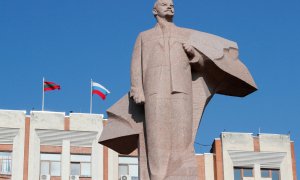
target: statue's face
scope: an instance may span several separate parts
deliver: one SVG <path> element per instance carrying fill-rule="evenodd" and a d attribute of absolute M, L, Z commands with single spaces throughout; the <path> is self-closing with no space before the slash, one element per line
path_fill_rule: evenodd
<path fill-rule="evenodd" d="M 162 18 L 169 18 L 174 16 L 174 5 L 173 0 L 158 0 L 155 5 L 154 9 L 153 10 L 153 14 L 156 16 L 158 16 Z"/>

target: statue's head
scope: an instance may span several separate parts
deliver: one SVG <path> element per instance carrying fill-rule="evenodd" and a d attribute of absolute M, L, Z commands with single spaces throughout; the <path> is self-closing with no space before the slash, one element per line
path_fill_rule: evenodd
<path fill-rule="evenodd" d="M 157 0 L 154 5 L 153 12 L 153 13 L 156 18 L 161 17 L 159 18 L 166 19 L 167 21 L 171 21 L 173 20 L 174 12 L 174 5 L 173 0 Z"/>

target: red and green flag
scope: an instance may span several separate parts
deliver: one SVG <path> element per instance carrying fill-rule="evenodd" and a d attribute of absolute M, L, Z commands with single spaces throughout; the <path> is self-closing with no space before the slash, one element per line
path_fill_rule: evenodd
<path fill-rule="evenodd" d="M 44 82 L 44 91 L 52 91 L 58 89 L 56 90 L 60 90 L 61 89 L 60 85 L 57 84 L 53 82 L 45 81 Z"/>
<path fill-rule="evenodd" d="M 60 90 L 61 88 L 61 86 L 53 82 L 47 81 L 46 82 L 44 77 L 43 80 L 43 90 L 42 105 L 42 111 L 44 111 L 44 106 L 45 92 L 47 91 Z"/>

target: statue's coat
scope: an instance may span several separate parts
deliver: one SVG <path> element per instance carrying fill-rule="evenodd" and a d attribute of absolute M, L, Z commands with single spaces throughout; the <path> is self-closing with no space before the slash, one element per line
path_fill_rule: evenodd
<path fill-rule="evenodd" d="M 181 28 L 176 27 L 176 33 L 171 39 L 178 42 L 190 44 L 197 50 L 203 54 L 207 60 L 202 71 L 198 63 L 191 64 L 192 74 L 193 117 L 193 137 L 192 142 L 194 142 L 203 111 L 209 101 L 215 93 L 233 96 L 243 97 L 257 90 L 257 87 L 248 70 L 238 57 L 238 47 L 236 43 L 214 35 L 189 29 Z M 98 142 L 122 154 L 129 154 L 137 148 L 139 148 L 141 170 L 140 175 L 142 180 L 145 180 L 149 178 L 147 170 L 147 163 L 144 132 L 144 127 L 145 117 L 143 105 L 136 105 L 127 93 L 120 100 L 107 110 L 108 116 L 108 121 Z M 142 33 L 139 37 L 147 38 L 152 36 L 151 34 L 155 33 L 157 27 Z M 139 52 L 134 51 L 133 57 L 140 56 Z M 142 50 L 147 52 L 147 49 Z"/>

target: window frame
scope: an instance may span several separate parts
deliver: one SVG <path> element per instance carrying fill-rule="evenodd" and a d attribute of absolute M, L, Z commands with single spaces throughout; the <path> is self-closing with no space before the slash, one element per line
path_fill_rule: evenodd
<path fill-rule="evenodd" d="M 129 173 L 129 164 L 122 163 L 118 165 L 118 167 L 122 166 L 126 166 L 127 168 L 127 174 L 126 175 L 130 174 Z M 121 174 L 120 175 L 121 177 Z"/>
<path fill-rule="evenodd" d="M 11 163 L 9 163 L 10 165 L 10 170 L 9 174 L 5 174 L 1 172 L 2 168 L 0 170 L 0 176 L 12 176 L 12 166 L 13 164 L 12 160 L 13 162 L 12 155 L 12 151 L 0 151 L 0 153 L 5 153 L 9 154 L 10 159 L 0 159 L 0 161 L 3 162 L 1 160 L 7 160 Z M 0 163 L 1 164 L 2 166 L 2 163 Z"/>
<path fill-rule="evenodd" d="M 272 180 L 273 176 L 272 172 L 274 171 L 278 171 L 278 174 L 279 180 L 281 180 L 281 173 L 280 169 L 270 168 L 262 168 L 260 169 L 261 173 L 260 175 L 262 178 L 262 170 L 267 170 L 268 171 L 268 175 L 270 175 L 266 178 L 271 178 Z"/>
<path fill-rule="evenodd" d="M 41 171 L 42 167 L 41 169 L 42 162 L 48 162 L 49 166 L 48 170 L 48 174 L 47 175 L 50 175 L 52 177 L 61 177 L 62 175 L 61 169 L 62 167 L 62 154 L 60 153 L 40 153 L 40 158 L 42 154 L 47 154 L 60 155 L 60 161 L 54 160 L 41 160 L 41 157 L 40 159 L 40 175 L 45 175 L 47 174 L 41 174 L 42 173 Z M 59 176 L 55 175 L 56 176 L 52 175 L 51 169 L 52 163 L 53 162 L 60 163 L 60 165 Z"/>
<path fill-rule="evenodd" d="M 254 177 L 254 168 L 250 168 L 246 167 L 248 168 L 242 168 L 242 176 L 245 177 Z M 244 171 L 245 169 L 253 171 L 252 172 L 252 176 L 245 176 L 244 172 L 246 171 Z"/>
<path fill-rule="evenodd" d="M 239 180 L 241 180 L 245 177 L 255 177 L 255 176 L 254 172 L 255 174 L 254 169 L 253 167 L 237 167 L 239 166 L 233 168 L 235 174 L 235 170 L 239 170 L 240 172 L 240 176 Z M 251 168 L 252 172 L 252 176 L 244 176 L 244 169 L 246 169 L 250 170 Z"/>
<path fill-rule="evenodd" d="M 72 163 L 77 164 L 79 164 L 79 173 L 80 171 L 79 177 L 84 178 L 91 178 L 92 176 L 92 155 L 90 154 L 70 154 L 70 175 L 72 175 L 71 173 Z M 90 156 L 90 161 L 72 161 L 71 157 L 72 155 L 79 156 Z M 85 164 L 89 163 L 90 165 L 90 174 L 89 176 L 83 175 L 82 174 L 82 163 L 87 163 Z"/>
<path fill-rule="evenodd" d="M 138 163 L 131 163 L 133 162 L 129 163 L 122 163 L 124 162 L 120 163 L 119 161 L 118 165 L 118 169 L 120 166 L 127 166 L 127 174 L 128 176 L 130 172 L 130 168 L 128 167 L 133 166 L 139 166 L 139 161 L 136 162 Z M 131 156 L 121 155 L 118 157 L 120 162 L 120 158 L 129 158 L 138 159 L 138 156 Z M 124 174 L 120 174 L 120 172 L 118 172 L 118 176 L 120 179 L 120 176 Z M 132 177 L 139 178 L 139 176 L 130 176 Z"/>

